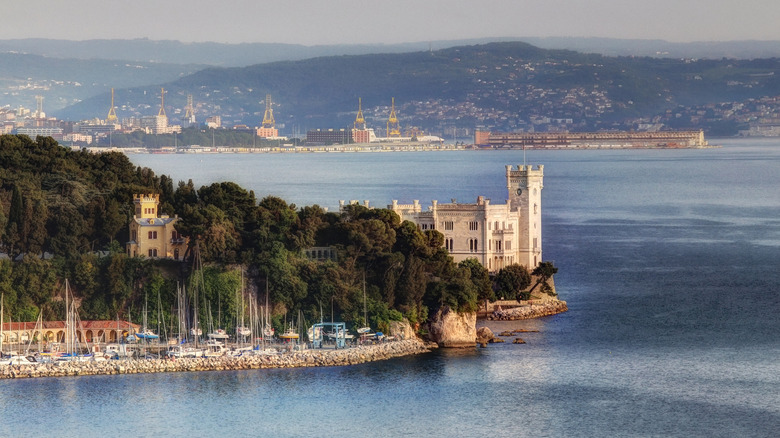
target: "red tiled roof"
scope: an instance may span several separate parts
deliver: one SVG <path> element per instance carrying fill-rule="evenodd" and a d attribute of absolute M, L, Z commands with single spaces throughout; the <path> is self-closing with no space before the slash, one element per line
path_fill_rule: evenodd
<path fill-rule="evenodd" d="M 124 321 L 97 320 L 95 321 L 81 321 L 81 325 L 79 329 L 88 330 L 115 330 L 132 328 L 134 331 L 140 329 L 140 325 Z M 37 322 L 8 322 L 2 324 L 2 331 L 34 330 L 37 326 Z M 65 321 L 42 321 L 43 329 L 65 329 Z"/>

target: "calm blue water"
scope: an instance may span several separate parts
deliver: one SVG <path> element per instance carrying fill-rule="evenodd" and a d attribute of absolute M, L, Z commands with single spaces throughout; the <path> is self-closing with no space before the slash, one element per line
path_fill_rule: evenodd
<path fill-rule="evenodd" d="M 439 351 L 428 355 L 344 368 L 88 377 L 0 382 L 0 436 L 313 436 L 365 437 L 381 436 L 776 436 L 780 430 L 780 169 L 780 141 L 722 140 L 723 148 L 702 150 L 528 151 L 528 163 L 546 164 L 543 197 L 544 256 L 559 267 L 555 285 L 572 310 L 562 315 L 531 321 L 491 323 L 493 330 L 512 328 L 537 329 L 541 332 L 522 334 L 527 345 L 499 344 L 469 351 Z M 504 164 L 522 164 L 522 152 L 400 153 L 277 155 L 134 155 L 131 160 L 182 180 L 192 177 L 197 185 L 232 179 L 261 196 L 272 193 L 298 205 L 318 204 L 335 209 L 339 199 L 368 199 L 380 207 L 392 201 L 473 200 L 480 194 L 502 203 L 505 197 Z"/>

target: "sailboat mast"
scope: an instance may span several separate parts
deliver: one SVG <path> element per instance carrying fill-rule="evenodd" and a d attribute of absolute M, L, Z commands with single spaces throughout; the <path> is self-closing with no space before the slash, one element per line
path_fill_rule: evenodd
<path fill-rule="evenodd" d="M 4 300 L 4 294 L 0 294 L 0 354 L 3 350 L 3 341 L 4 337 L 3 333 L 4 319 L 4 306 L 3 308 Z"/>

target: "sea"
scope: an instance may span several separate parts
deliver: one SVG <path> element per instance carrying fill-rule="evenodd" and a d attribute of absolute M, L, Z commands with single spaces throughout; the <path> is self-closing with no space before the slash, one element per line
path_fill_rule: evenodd
<path fill-rule="evenodd" d="M 474 202 L 480 194 L 497 203 L 506 200 L 505 165 L 544 164 L 544 188 L 542 194 L 543 257 L 560 269 L 554 279 L 560 298 L 568 302 L 569 312 L 534 320 L 507 322 L 479 321 L 495 331 L 510 329 L 539 330 L 520 334 L 527 344 L 491 344 L 485 348 L 434 351 L 423 355 L 346 367 L 56 378 L 0 381 L 0 436 L 84 436 L 377 437 L 769 437 L 780 433 L 780 139 L 709 139 L 718 148 L 682 149 L 267 154 L 131 155 L 133 163 L 199 186 L 233 180 L 259 197 L 278 196 L 299 207 L 316 204 L 337 212 L 339 200 L 355 200 L 381 207 L 393 202 Z"/>

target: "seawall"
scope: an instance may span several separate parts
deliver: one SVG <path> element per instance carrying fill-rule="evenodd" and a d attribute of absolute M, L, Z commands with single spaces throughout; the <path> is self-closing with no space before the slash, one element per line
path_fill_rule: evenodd
<path fill-rule="evenodd" d="M 539 304 L 526 305 L 505 310 L 499 309 L 494 311 L 485 318 L 488 320 L 521 320 L 553 315 L 567 311 L 568 309 L 566 301 L 558 300 L 550 300 Z"/>
<path fill-rule="evenodd" d="M 316 349 L 288 353 L 265 355 L 252 355 L 236 357 L 227 356 L 204 358 L 154 359 L 44 363 L 28 365 L 0 365 L 0 379 L 77 376 L 174 372 L 242 370 L 254 369 L 352 365 L 404 356 L 426 353 L 430 350 L 419 339 L 388 342 L 366 346 L 338 350 L 326 349 Z"/>

